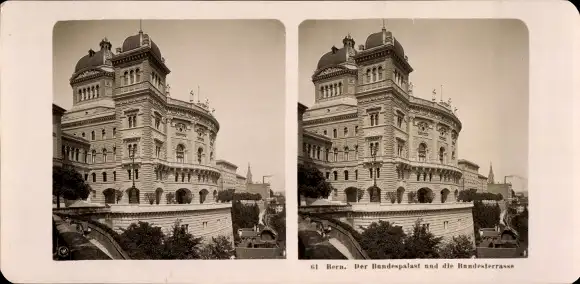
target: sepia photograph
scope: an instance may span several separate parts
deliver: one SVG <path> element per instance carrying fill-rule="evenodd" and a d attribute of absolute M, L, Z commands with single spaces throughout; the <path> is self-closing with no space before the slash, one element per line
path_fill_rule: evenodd
<path fill-rule="evenodd" d="M 520 20 L 488 19 L 443 20 L 433 19 L 373 19 L 369 20 L 306 20 L 299 27 L 299 89 L 298 118 L 298 235 L 299 259 L 395 259 L 526 258 L 528 251 L 528 197 L 527 184 L 528 162 L 529 46 L 527 26 Z"/>
<path fill-rule="evenodd" d="M 53 31 L 53 189 L 52 194 L 53 260 L 200 259 L 283 259 L 286 255 L 284 140 L 285 84 L 285 33 L 283 23 L 274 20 L 102 20 L 57 22 Z"/>

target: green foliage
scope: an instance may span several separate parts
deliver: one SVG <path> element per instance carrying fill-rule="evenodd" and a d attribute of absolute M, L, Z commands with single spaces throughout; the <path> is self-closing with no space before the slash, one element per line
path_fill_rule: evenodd
<path fill-rule="evenodd" d="M 475 255 L 475 248 L 469 236 L 461 235 L 460 236 L 454 237 L 451 242 L 444 244 L 439 253 L 441 258 L 451 259 L 466 258 L 470 258 Z"/>
<path fill-rule="evenodd" d="M 239 201 L 234 201 L 232 205 L 232 222 L 233 232 L 236 242 L 239 240 L 238 232 L 238 229 L 243 228 L 251 228 L 258 224 L 259 218 L 259 208 L 257 204 L 247 205 L 243 204 Z"/>
<path fill-rule="evenodd" d="M 518 232 L 520 241 L 524 243 L 528 243 L 528 223 L 529 219 L 528 214 L 529 216 L 528 210 L 526 205 L 523 212 L 513 217 L 511 224 L 516 231 Z"/>
<path fill-rule="evenodd" d="M 458 200 L 466 202 L 478 201 L 483 200 L 494 200 L 499 201 L 503 199 L 502 195 L 500 194 L 496 194 L 488 192 L 482 193 L 477 193 L 477 190 L 473 189 L 469 190 L 463 190 L 458 193 Z"/>
<path fill-rule="evenodd" d="M 220 202 L 228 202 L 236 200 L 261 200 L 262 196 L 258 193 L 251 193 L 247 192 L 235 193 L 235 189 L 230 189 L 226 190 L 220 190 L 217 194 L 217 201 Z"/>
<path fill-rule="evenodd" d="M 426 259 L 431 258 L 439 258 L 439 250 L 438 248 L 442 240 L 442 237 L 437 237 L 432 234 L 424 224 L 421 224 L 421 220 L 417 220 L 412 230 L 412 234 L 407 237 L 404 241 L 405 252 L 403 258 L 411 259 L 414 258 Z"/>
<path fill-rule="evenodd" d="M 500 218 L 501 210 L 498 204 L 492 205 L 487 205 L 480 201 L 474 201 L 473 214 L 474 223 L 480 228 L 490 228 L 494 227 L 499 224 Z"/>
<path fill-rule="evenodd" d="M 81 174 L 77 172 L 74 168 L 69 167 L 65 167 L 53 166 L 53 196 L 56 196 L 57 200 L 57 207 L 60 207 L 60 197 L 71 200 L 87 199 L 90 193 L 91 188 L 85 181 Z"/>
<path fill-rule="evenodd" d="M 175 204 L 175 194 L 174 192 L 170 192 L 166 194 L 166 198 L 167 204 Z"/>
<path fill-rule="evenodd" d="M 393 226 L 390 222 L 380 221 L 378 223 L 374 222 L 364 230 L 361 236 L 361 241 L 359 242 L 362 248 L 366 251 L 370 258 L 375 259 L 394 259 L 403 258 L 405 255 L 405 243 L 404 245 L 405 234 L 401 226 Z"/>
<path fill-rule="evenodd" d="M 235 249 L 234 249 L 231 241 L 227 237 L 223 236 L 216 237 L 212 237 L 212 241 L 201 250 L 201 259 L 230 259 L 235 253 Z"/>
<path fill-rule="evenodd" d="M 155 201 L 156 197 L 155 193 L 149 192 L 147 193 L 145 193 L 145 197 L 146 197 L 150 204 L 151 205 L 153 205 Z"/>
<path fill-rule="evenodd" d="M 397 197 L 398 197 L 396 192 L 392 191 L 390 191 L 386 193 L 387 197 L 391 202 L 393 204 L 397 201 Z"/>
<path fill-rule="evenodd" d="M 298 191 L 299 195 L 310 198 L 327 198 L 333 190 L 333 187 L 326 180 L 322 172 L 321 172 L 316 168 L 312 166 L 306 165 L 298 164 Z"/>
<path fill-rule="evenodd" d="M 146 222 L 138 222 L 130 225 L 127 229 L 123 229 L 121 236 L 121 240 L 122 246 L 129 255 L 131 259 L 161 259 L 161 255 L 163 248 L 163 243 L 165 236 L 160 227 L 154 227 Z"/>
<path fill-rule="evenodd" d="M 240 193 L 235 193 L 234 196 L 234 200 L 256 200 L 254 201 L 262 200 L 262 198 L 261 194 L 257 193 L 242 192 Z"/>
<path fill-rule="evenodd" d="M 286 212 L 285 207 L 280 213 L 274 214 L 271 218 L 270 216 L 269 224 L 276 232 L 278 235 L 278 241 L 285 242 L 286 238 Z"/>
<path fill-rule="evenodd" d="M 200 250 L 203 248 L 200 248 L 202 242 L 202 238 L 198 238 L 194 237 L 191 233 L 187 232 L 186 228 L 182 227 L 178 219 L 174 224 L 171 235 L 165 238 L 163 245 L 163 250 L 161 254 L 161 259 L 197 259 L 201 258 Z"/>
<path fill-rule="evenodd" d="M 123 191 L 119 190 L 115 190 L 115 197 L 117 204 L 120 202 L 124 194 L 123 195 Z"/>
<path fill-rule="evenodd" d="M 417 192 L 415 191 L 409 191 L 408 194 L 408 203 L 416 203 L 417 201 Z"/>

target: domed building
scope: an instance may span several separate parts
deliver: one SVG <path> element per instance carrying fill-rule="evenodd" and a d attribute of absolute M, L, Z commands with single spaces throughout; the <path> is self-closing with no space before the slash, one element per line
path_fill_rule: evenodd
<path fill-rule="evenodd" d="M 106 38 L 100 41 L 98 51 L 92 49 L 78 60 L 70 80 L 73 96 L 73 106 L 62 115 L 61 125 L 57 128 L 65 137 L 76 137 L 81 143 L 79 147 L 62 144 L 61 157 L 64 164 L 72 164 L 84 177 L 93 190 L 89 198 L 92 203 L 101 204 L 120 215 L 106 222 L 115 228 L 128 226 L 134 219 L 145 220 L 152 218 L 161 226 L 169 229 L 178 215 L 189 228 L 201 233 L 195 236 L 203 236 L 205 232 L 232 235 L 230 210 L 232 204 L 220 204 L 216 202 L 217 193 L 220 188 L 223 167 L 216 163 L 217 148 L 216 139 L 220 126 L 207 102 L 182 101 L 172 98 L 166 78 L 170 72 L 160 49 L 148 34 L 139 31 L 137 34 L 127 37 L 119 48 L 112 50 L 112 45 Z M 134 214 L 146 214 L 137 218 Z M 193 218 L 199 215 L 204 218 Z"/>
<path fill-rule="evenodd" d="M 414 96 L 409 76 L 413 69 L 401 43 L 384 27 L 380 32 L 369 34 L 363 45 L 355 49 L 355 40 L 349 35 L 344 38 L 342 48 L 331 47 L 329 52 L 322 55 L 312 76 L 312 81 L 315 87 L 315 102 L 311 107 L 299 106 L 299 162 L 316 166 L 336 190 L 328 198 L 335 203 L 349 204 L 353 210 L 349 214 L 355 228 L 367 225 L 378 220 L 393 221 L 409 229 L 419 217 L 437 234 L 448 236 L 452 232 L 473 235 L 472 204 L 464 204 L 456 201 L 463 170 L 458 166 L 458 139 L 462 126 L 449 101 L 427 100 Z"/>

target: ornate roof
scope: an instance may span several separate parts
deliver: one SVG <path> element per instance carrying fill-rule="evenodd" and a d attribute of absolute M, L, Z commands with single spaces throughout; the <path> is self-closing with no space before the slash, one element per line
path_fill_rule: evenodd
<path fill-rule="evenodd" d="M 389 37 L 393 38 L 393 44 L 395 53 L 396 53 L 403 58 L 404 58 L 404 50 L 402 46 L 397 40 L 397 39 L 393 37 L 391 32 L 383 28 L 381 32 L 374 33 L 368 36 L 365 43 L 365 50 L 380 46 L 386 44 Z"/>
<path fill-rule="evenodd" d="M 86 70 L 98 67 L 103 65 L 107 65 L 112 66 L 107 61 L 108 57 L 112 56 L 111 48 L 111 44 L 105 37 L 100 43 L 101 50 L 95 52 L 91 48 L 87 55 L 83 56 L 77 63 L 75 67 L 75 73 Z"/>
<path fill-rule="evenodd" d="M 153 42 L 148 34 L 145 34 L 141 31 L 137 34 L 129 37 L 124 40 L 122 47 L 122 52 L 125 52 L 139 48 L 148 45 L 145 43 L 149 42 L 150 44 L 151 51 L 160 61 L 162 57 L 160 50 L 157 45 Z"/>
<path fill-rule="evenodd" d="M 333 46 L 333 48 L 328 52 L 323 55 L 320 59 L 317 66 L 317 69 L 321 69 L 325 67 L 336 65 L 346 62 L 347 58 L 347 51 L 344 47 L 339 49 Z"/>

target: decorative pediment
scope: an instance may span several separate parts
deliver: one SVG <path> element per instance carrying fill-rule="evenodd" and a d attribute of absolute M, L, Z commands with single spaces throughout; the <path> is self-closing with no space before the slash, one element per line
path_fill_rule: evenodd
<path fill-rule="evenodd" d="M 79 79 L 94 75 L 101 73 L 100 71 L 92 70 L 87 70 L 89 71 L 85 71 L 77 75 L 74 79 Z"/>
<path fill-rule="evenodd" d="M 336 67 L 332 67 L 326 68 L 318 72 L 315 76 L 321 76 L 331 74 L 333 73 L 342 71 L 346 69 L 347 68 L 342 67 L 334 66 Z"/>

